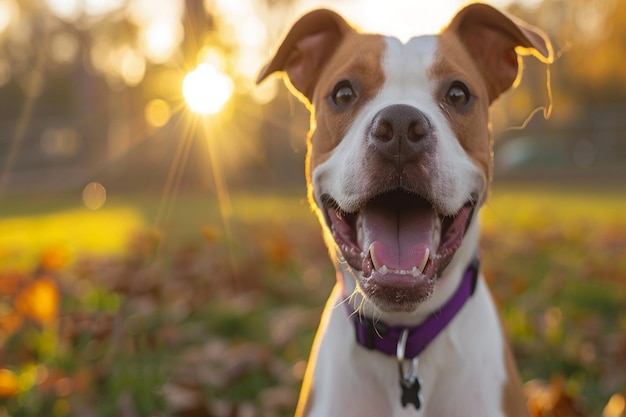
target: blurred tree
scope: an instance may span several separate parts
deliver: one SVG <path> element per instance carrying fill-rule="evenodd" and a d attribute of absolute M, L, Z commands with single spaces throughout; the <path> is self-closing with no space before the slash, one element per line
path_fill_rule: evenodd
<path fill-rule="evenodd" d="M 544 29 L 555 43 L 557 56 L 555 67 L 555 76 L 552 80 L 554 90 L 566 97 L 567 101 L 572 101 L 581 105 L 620 102 L 626 101 L 626 73 L 623 69 L 626 65 L 626 2 L 613 0 L 545 0 L 533 8 L 527 8 L 518 3 L 509 8 L 513 14 L 527 20 Z"/>
<path fill-rule="evenodd" d="M 544 0 L 531 6 L 518 2 L 509 7 L 510 13 L 544 30 L 553 43 L 555 51 L 555 62 L 548 67 L 525 58 L 526 67 L 523 81 L 517 90 L 505 96 L 494 112 L 496 130 L 501 138 L 508 139 L 524 136 L 527 140 L 514 149 L 516 154 L 513 159 L 526 158 L 544 158 L 543 164 L 568 172 L 568 177 L 578 172 L 582 178 L 613 178 L 619 181 L 626 173 L 623 168 L 626 162 L 626 138 L 623 134 L 626 124 L 622 116 L 626 109 L 626 73 L 623 69 L 626 64 L 626 2 L 615 0 Z M 540 106 L 553 109 L 548 122 L 537 116 L 526 120 Z M 515 128 L 529 122 L 523 132 Z"/>
<path fill-rule="evenodd" d="M 169 169 L 169 164 L 161 159 L 165 154 L 142 148 L 140 165 L 133 161 L 120 164 L 127 154 L 148 138 L 157 133 L 157 129 L 149 123 L 148 105 L 159 99 L 162 116 L 158 128 L 163 128 L 162 134 L 171 137 L 164 147 L 176 147 L 181 133 L 166 126 L 168 119 L 181 113 L 183 98 L 180 90 L 183 76 L 205 58 L 207 49 L 225 63 L 231 62 L 237 47 L 220 36 L 220 23 L 224 20 L 220 7 L 212 7 L 212 1 L 178 0 L 112 0 L 108 2 L 43 0 L 0 0 L 0 119 L 7 121 L 0 128 L 0 154 L 9 155 L 3 162 L 2 184 L 8 174 L 19 183 L 20 172 L 54 168 L 55 178 L 48 181 L 33 181 L 33 175 L 28 174 L 28 186 L 40 187 L 55 182 L 60 186 L 76 186 L 77 179 L 86 183 L 89 177 L 105 169 L 114 171 L 116 176 L 128 181 L 132 176 L 128 169 L 140 174 L 146 170 L 139 167 L 156 165 L 156 169 Z M 72 151 L 57 152 L 65 139 L 50 133 L 51 128 L 56 132 L 69 132 L 72 139 Z M 55 176 L 71 167 L 81 170 L 82 174 Z M 166 150 L 165 156 L 174 153 Z"/>

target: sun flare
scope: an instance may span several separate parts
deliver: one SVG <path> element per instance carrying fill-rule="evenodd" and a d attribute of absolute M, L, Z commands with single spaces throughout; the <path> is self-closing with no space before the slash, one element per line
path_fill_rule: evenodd
<path fill-rule="evenodd" d="M 230 98 L 233 92 L 233 83 L 230 77 L 225 74 L 220 72 L 209 64 L 203 63 L 185 76 L 182 87 L 185 100 L 192 111 L 202 114 L 215 114 L 219 112 Z"/>

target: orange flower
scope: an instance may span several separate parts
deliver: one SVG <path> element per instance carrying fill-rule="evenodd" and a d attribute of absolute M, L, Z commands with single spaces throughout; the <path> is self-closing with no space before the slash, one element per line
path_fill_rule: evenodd
<path fill-rule="evenodd" d="M 19 390 L 19 386 L 18 377 L 11 371 L 7 369 L 0 369 L 0 398 L 5 398 L 14 396 L 18 394 Z"/>
<path fill-rule="evenodd" d="M 44 277 L 34 281 L 22 290 L 15 298 L 15 309 L 20 313 L 42 324 L 46 324 L 55 320 L 58 314 L 59 298 L 59 292 L 55 281 L 49 277 Z"/>
<path fill-rule="evenodd" d="M 68 260 L 68 256 L 66 252 L 62 249 L 57 247 L 47 248 L 41 255 L 40 260 L 40 266 L 44 269 L 50 271 L 58 270 L 65 266 Z"/>

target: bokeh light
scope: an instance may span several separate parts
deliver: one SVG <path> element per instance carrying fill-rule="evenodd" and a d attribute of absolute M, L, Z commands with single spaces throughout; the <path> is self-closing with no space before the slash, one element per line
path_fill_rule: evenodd
<path fill-rule="evenodd" d="M 156 63 L 162 63 L 167 61 L 177 49 L 180 42 L 183 37 L 184 31 L 180 22 L 176 20 L 156 19 L 148 24 L 144 28 L 140 37 L 141 46 L 147 58 Z"/>
<path fill-rule="evenodd" d="M 101 183 L 95 182 L 91 182 L 84 187 L 83 192 L 83 202 L 85 206 L 89 209 L 94 210 L 98 210 L 105 204 L 107 196 L 105 187 Z"/>
<path fill-rule="evenodd" d="M 50 46 L 50 54 L 55 61 L 62 64 L 71 63 L 77 55 L 79 50 L 79 44 L 76 38 L 70 34 L 65 32 L 61 32 L 53 36 Z"/>
<path fill-rule="evenodd" d="M 184 2 L 168 0 L 134 0 L 129 2 L 125 12 L 129 20 L 139 28 L 138 45 L 147 59 L 154 63 L 166 63 L 178 51 L 185 32 L 181 22 L 184 9 Z"/>
<path fill-rule="evenodd" d="M 156 127 L 162 127 L 169 121 L 171 114 L 170 106 L 165 100 L 159 99 L 153 99 L 147 103 L 144 111 L 146 120 L 151 126 Z"/>
<path fill-rule="evenodd" d="M 211 65 L 204 63 L 199 65 L 196 69 L 187 74 L 183 81 L 183 95 L 188 105 L 192 111 L 202 114 L 215 114 L 219 112 L 232 95 L 233 91 L 233 81 L 226 75 L 218 71 Z"/>
<path fill-rule="evenodd" d="M 51 11 L 57 16 L 62 19 L 68 20 L 72 21 L 78 18 L 81 12 L 81 0 L 46 0 L 46 2 Z"/>
<path fill-rule="evenodd" d="M 48 128 L 43 131 L 40 140 L 40 145 L 42 149 L 47 155 L 54 156 L 72 156 L 78 151 L 80 144 L 80 138 L 76 130 L 69 128 Z"/>
<path fill-rule="evenodd" d="M 124 0 L 109 0 L 105 1 L 99 0 L 46 0 L 47 5 L 54 14 L 60 18 L 70 21 L 73 21 L 80 17 L 83 13 L 93 17 L 101 16 L 121 8 L 124 4 Z"/>
<path fill-rule="evenodd" d="M 9 28 L 12 22 L 17 20 L 19 13 L 19 8 L 14 0 L 0 0 L 0 33 L 2 33 Z"/>
<path fill-rule="evenodd" d="M 254 84 L 251 79 L 249 87 L 248 93 L 253 100 L 259 104 L 266 104 L 272 101 L 277 95 L 279 91 L 279 80 L 275 79 L 267 80 L 259 85 Z"/>
<path fill-rule="evenodd" d="M 146 68 L 146 64 L 143 56 L 130 47 L 123 47 L 119 52 L 119 68 L 122 79 L 127 86 L 136 86 L 141 82 L 144 76 Z"/>

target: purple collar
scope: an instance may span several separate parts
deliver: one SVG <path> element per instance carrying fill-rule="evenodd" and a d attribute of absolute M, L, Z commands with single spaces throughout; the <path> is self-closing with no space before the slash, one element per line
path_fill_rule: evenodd
<path fill-rule="evenodd" d="M 408 337 L 406 342 L 405 359 L 412 359 L 418 356 L 454 318 L 474 292 L 477 282 L 479 263 L 477 257 L 468 267 L 458 288 L 448 301 L 438 311 L 433 313 L 423 322 L 415 326 L 390 325 L 361 316 L 353 311 L 348 303 L 344 303 L 355 326 L 357 343 L 370 350 L 377 350 L 388 355 L 396 356 L 398 343 L 404 330 L 408 330 Z"/>

